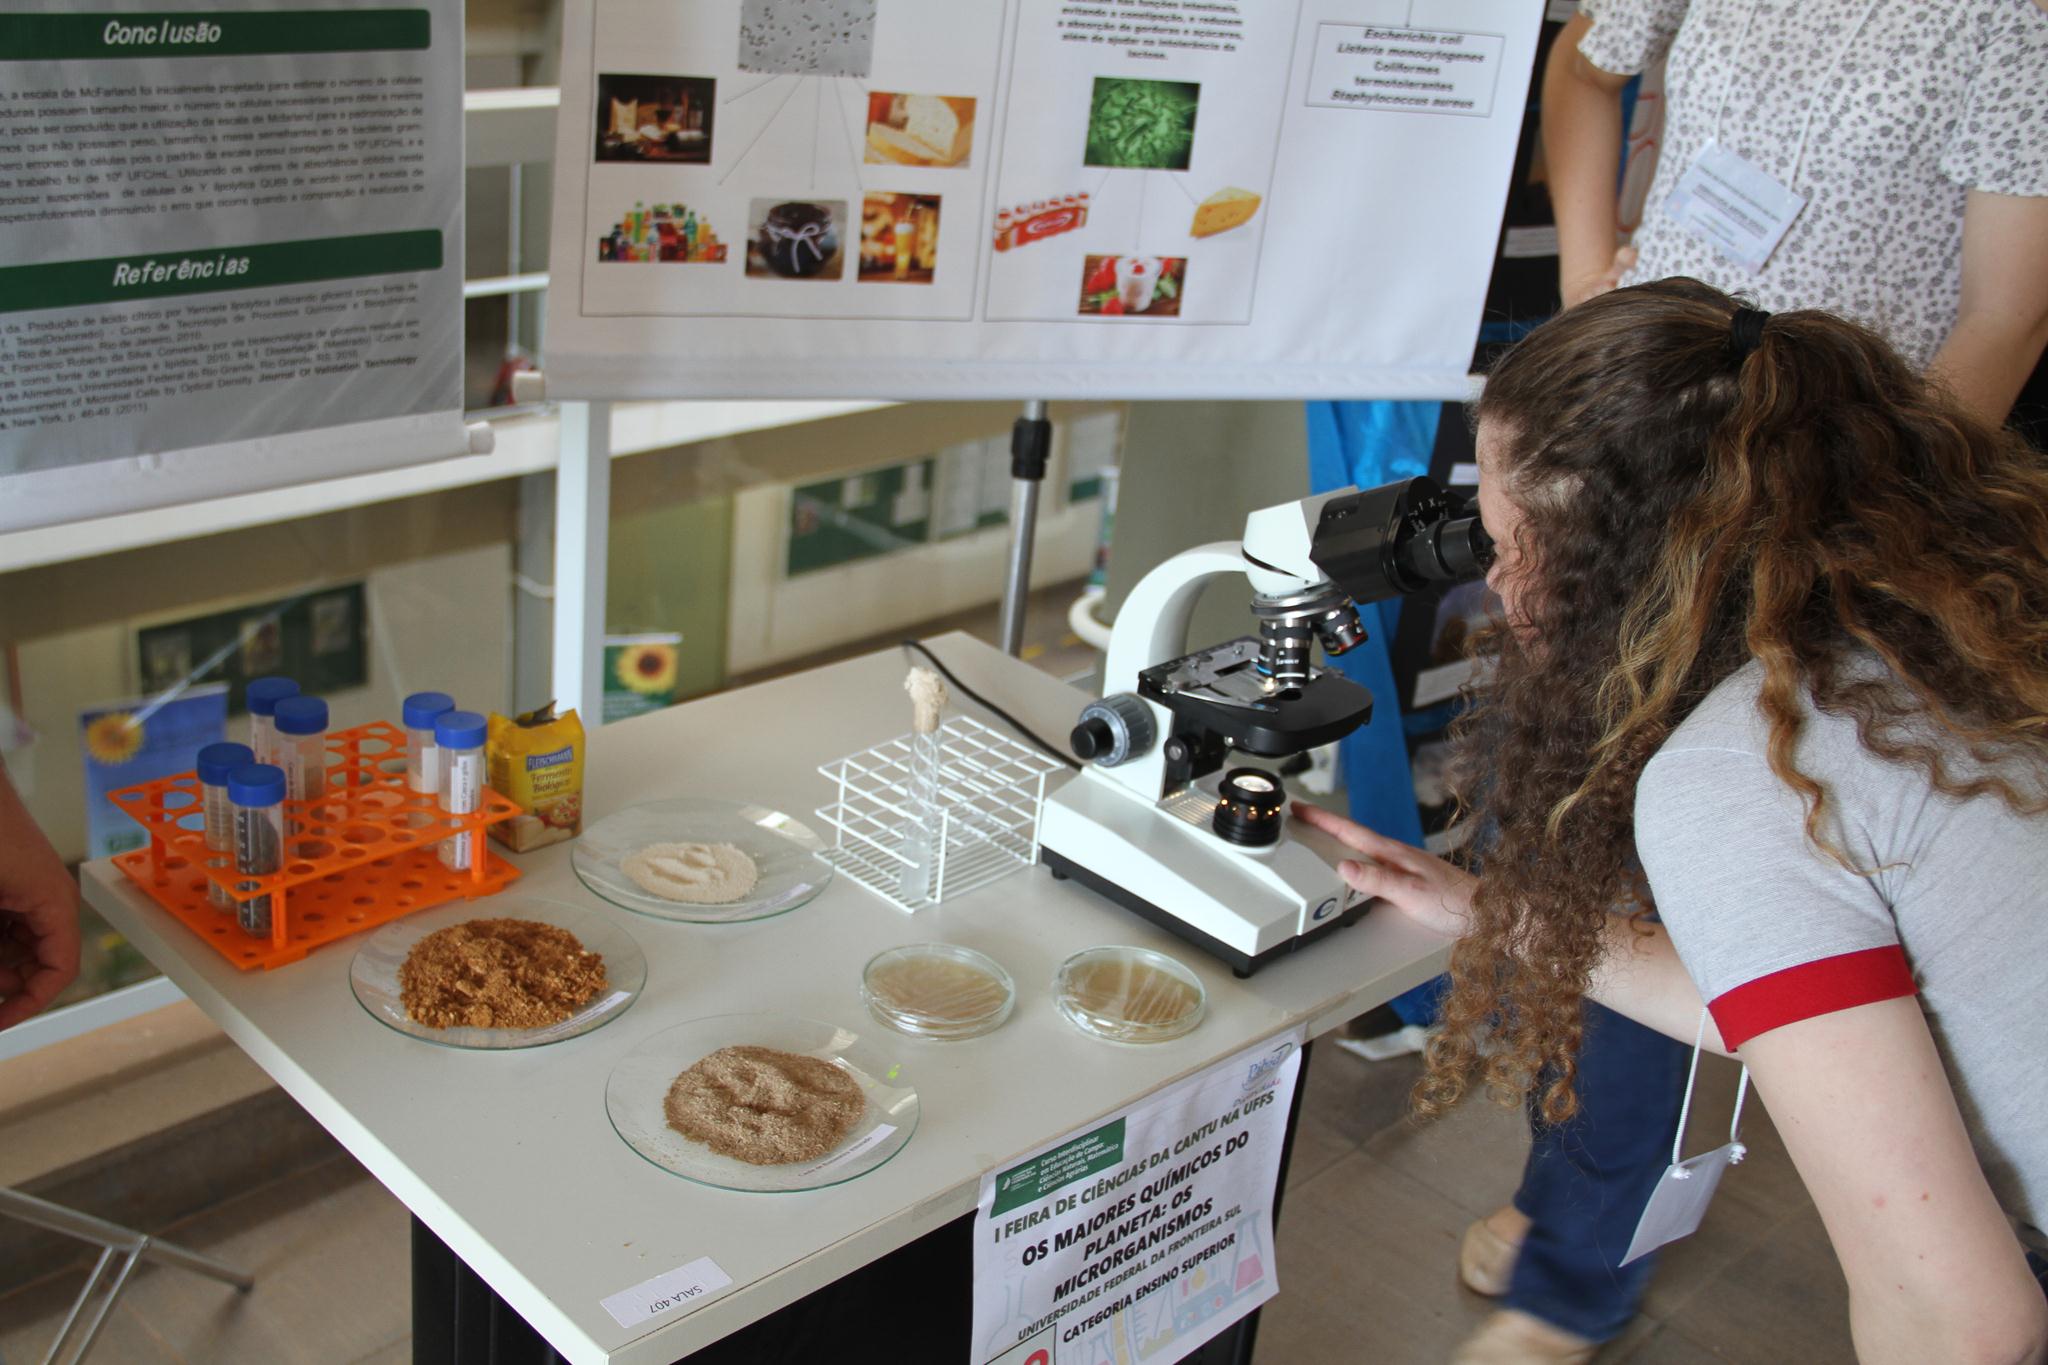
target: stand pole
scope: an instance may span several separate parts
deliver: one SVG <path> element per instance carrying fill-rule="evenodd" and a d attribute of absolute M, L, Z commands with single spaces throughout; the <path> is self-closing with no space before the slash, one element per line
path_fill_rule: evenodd
<path fill-rule="evenodd" d="M 577 709 L 589 728 L 601 723 L 611 480 L 611 404 L 607 402 L 571 402 L 560 405 L 561 446 L 556 474 L 554 564 L 552 693 L 559 711 Z"/>
<path fill-rule="evenodd" d="M 1010 517 L 1010 543 L 1000 622 L 1000 646 L 1007 655 L 1016 656 L 1021 651 L 1024 619 L 1028 601 L 1038 505 L 1051 445 L 1051 428 L 1045 400 L 1026 401 L 1023 414 L 1013 425 L 1011 448 L 1013 484 Z"/>

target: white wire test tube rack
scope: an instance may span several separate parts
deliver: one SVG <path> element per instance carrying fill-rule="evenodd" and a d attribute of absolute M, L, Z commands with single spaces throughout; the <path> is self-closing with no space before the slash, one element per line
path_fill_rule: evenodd
<path fill-rule="evenodd" d="M 836 834 L 823 856 L 841 871 L 906 913 L 979 889 L 1038 860 L 1037 824 L 1048 778 L 1061 764 L 969 717 L 953 717 L 942 724 L 935 828 L 930 833 L 933 859 L 925 896 L 906 893 L 922 879 L 904 876 L 920 849 L 914 736 L 907 734 L 821 766 L 818 771 L 836 786 L 836 801 L 815 812 Z"/>

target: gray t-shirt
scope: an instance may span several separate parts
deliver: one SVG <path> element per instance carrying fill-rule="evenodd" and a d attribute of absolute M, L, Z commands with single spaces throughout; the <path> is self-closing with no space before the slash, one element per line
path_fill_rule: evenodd
<path fill-rule="evenodd" d="M 1986 1175 L 2007 1213 L 2036 1229 L 2048 1225 L 2048 847 L 2048 816 L 2020 816 L 1995 796 L 1959 801 L 1936 793 L 1922 768 L 1885 762 L 1861 746 L 1853 721 L 1810 710 L 1795 762 L 1830 791 L 1835 835 L 1865 876 L 1846 870 L 1806 840 L 1803 801 L 1767 766 L 1767 723 L 1756 708 L 1762 668 L 1754 662 L 1719 685 L 1653 756 L 1637 787 L 1636 843 L 1659 914 L 1731 1049 L 1769 1029 L 1831 1012 L 1917 992 Z"/>
<path fill-rule="evenodd" d="M 1767 310 L 1822 307 L 1880 330 L 1919 369 L 1933 358 L 1955 322 L 1960 300 L 1963 209 L 1970 189 L 2016 196 L 2048 196 L 2048 13 L 2028 0 L 1585 0 L 1592 27 L 1581 41 L 1581 54 L 1601 70 L 1631 76 L 1668 54 L 1663 139 L 1636 244 L 1641 256 L 1624 285 L 1681 274 L 1752 296 Z M 1808 200 L 1762 272 L 1752 275 L 1691 235 L 1661 210 L 1671 191 L 1705 146 L 1717 141 Z"/>

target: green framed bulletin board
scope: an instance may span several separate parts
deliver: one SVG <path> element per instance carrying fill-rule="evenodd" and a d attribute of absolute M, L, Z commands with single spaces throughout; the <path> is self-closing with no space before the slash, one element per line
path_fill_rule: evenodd
<path fill-rule="evenodd" d="M 791 491 L 786 574 L 792 577 L 838 567 L 926 543 L 930 539 L 935 458 L 928 456 L 854 475 L 800 486 Z"/>
<path fill-rule="evenodd" d="M 307 695 L 321 696 L 368 685 L 366 597 L 363 582 L 319 588 L 276 600 L 249 603 L 233 609 L 142 628 L 137 631 L 138 673 L 144 694 L 157 694 L 186 683 L 227 682 L 230 714 L 244 711 L 244 688 L 253 678 L 275 674 L 295 679 Z"/>

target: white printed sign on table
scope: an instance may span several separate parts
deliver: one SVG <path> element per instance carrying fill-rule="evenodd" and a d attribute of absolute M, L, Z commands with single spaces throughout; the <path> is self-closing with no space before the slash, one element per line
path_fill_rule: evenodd
<path fill-rule="evenodd" d="M 565 398 L 971 398 L 1464 397 L 1544 8 L 1489 0 L 1103 0 L 991 0 L 567 0 L 546 352 L 548 394 Z"/>
<path fill-rule="evenodd" d="M 462 411 L 463 9 L 458 0 L 420 0 L 399 8 L 352 0 L 299 0 L 289 10 L 249 0 L 102 11 L 59 0 L 23 0 L 0 15 L 0 532 L 243 492 L 469 453 Z"/>
<path fill-rule="evenodd" d="M 1110 1118 L 1038 1150 L 983 1177 L 975 1229 L 972 1361 L 977 1365 L 1172 1365 L 1257 1308 L 1279 1291 L 1273 1244 L 1273 1205 L 1289 1113 L 1300 1073 L 1303 1035 L 1299 1030 L 1261 1043 Z"/>

